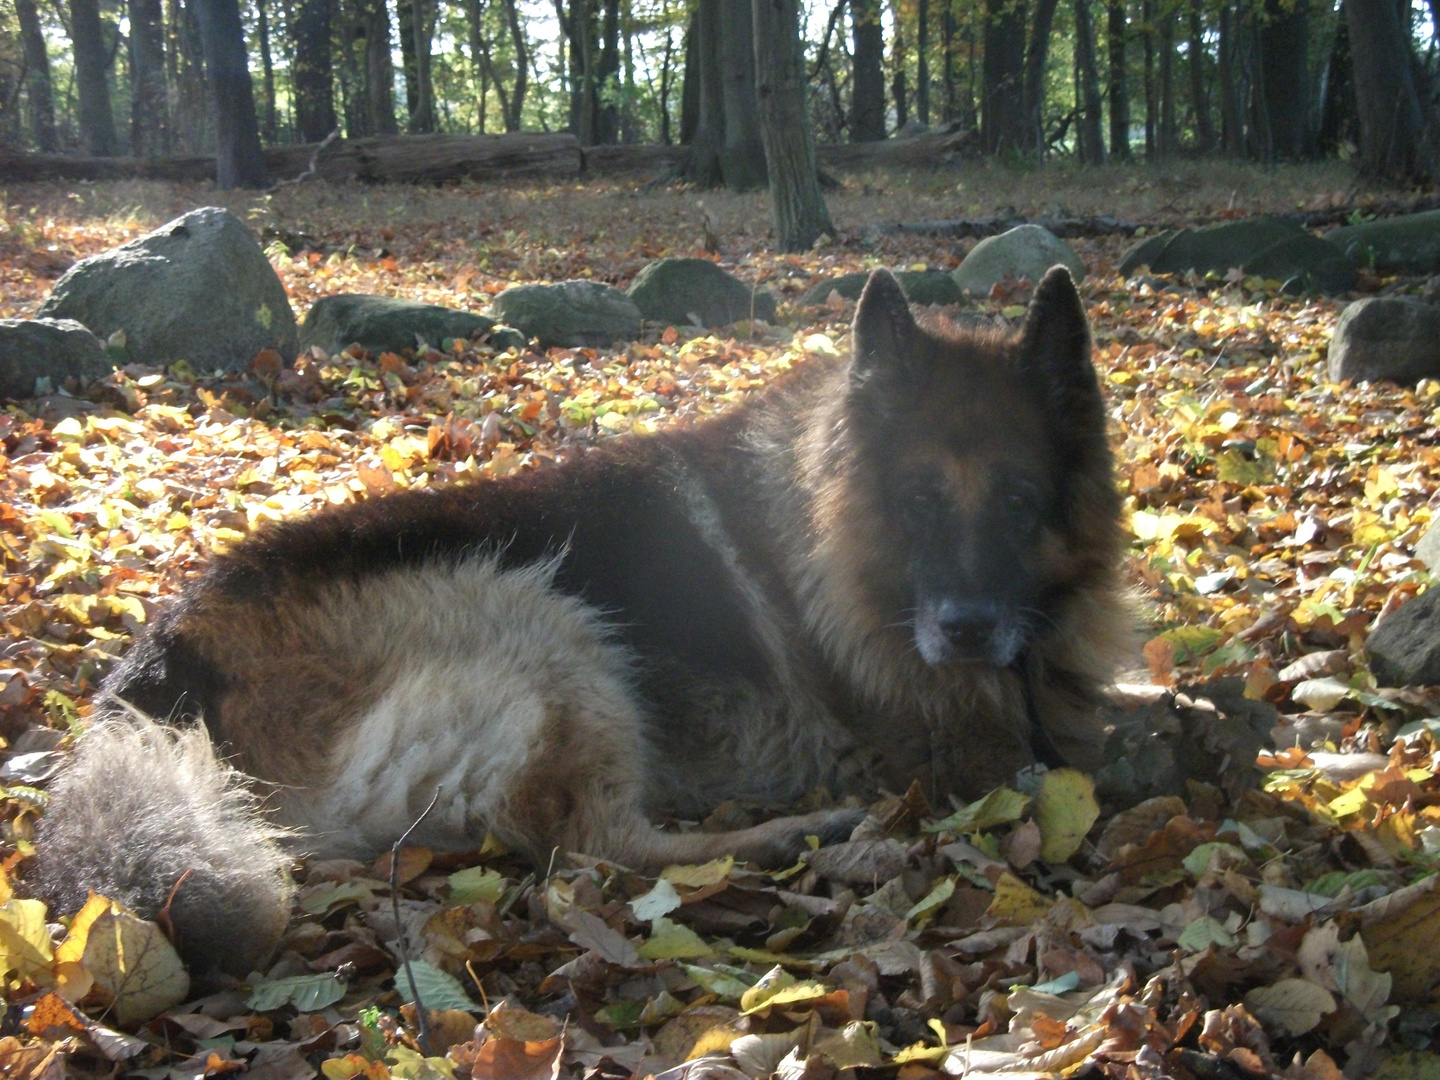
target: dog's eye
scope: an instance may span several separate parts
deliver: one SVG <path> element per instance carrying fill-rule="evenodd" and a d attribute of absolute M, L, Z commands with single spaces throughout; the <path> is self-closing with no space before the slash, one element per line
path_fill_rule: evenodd
<path fill-rule="evenodd" d="M 1023 490 L 1012 490 L 1005 495 L 1005 505 L 1012 513 L 1027 513 L 1035 508 L 1037 500 L 1033 493 Z"/>
<path fill-rule="evenodd" d="M 905 497 L 903 510 L 907 517 L 918 520 L 933 516 L 938 510 L 940 501 L 937 495 L 929 489 L 913 489 Z"/>

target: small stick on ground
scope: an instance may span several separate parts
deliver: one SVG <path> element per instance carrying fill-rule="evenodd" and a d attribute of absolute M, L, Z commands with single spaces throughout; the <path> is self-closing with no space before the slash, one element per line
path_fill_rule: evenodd
<path fill-rule="evenodd" d="M 391 860 L 388 877 L 391 890 L 392 908 L 397 930 L 397 945 L 415 1006 L 419 1045 L 423 1056 L 431 1057 L 429 1024 L 428 1016 L 413 975 L 407 940 L 401 921 L 398 899 L 399 887 L 399 854 L 409 838 L 436 806 L 444 786 L 437 785 L 436 792 L 428 806 L 397 840 L 391 848 Z"/>

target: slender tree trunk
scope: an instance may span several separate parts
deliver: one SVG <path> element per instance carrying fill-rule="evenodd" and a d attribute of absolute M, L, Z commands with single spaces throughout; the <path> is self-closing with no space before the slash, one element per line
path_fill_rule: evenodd
<path fill-rule="evenodd" d="M 1095 45 L 1095 39 L 1091 9 L 1091 0 L 1075 0 L 1076 56 L 1081 114 L 1079 129 L 1080 160 L 1085 164 L 1102 165 L 1106 158 L 1103 134 L 1102 105 Z"/>
<path fill-rule="evenodd" d="M 756 88 L 754 21 L 751 0 L 719 0 L 724 136 L 720 161 L 721 173 L 727 188 L 736 191 L 750 190 L 765 185 L 765 150 L 761 135 Z"/>
<path fill-rule="evenodd" d="M 1318 135 L 1318 148 L 1322 154 L 1337 154 L 1347 143 L 1352 149 L 1359 146 L 1360 140 L 1348 27 L 1342 2 L 1340 16 L 1326 64 L 1323 79 L 1324 86 L 1322 112 Z"/>
<path fill-rule="evenodd" d="M 916 110 L 920 122 L 928 126 L 930 121 L 929 17 L 929 0 L 916 0 L 917 16 L 917 55 Z"/>
<path fill-rule="evenodd" d="M 131 77 L 131 155 L 138 157 L 157 157 L 169 151 L 165 73 L 163 12 L 161 0 L 129 0 L 128 9 L 130 25 L 129 50 Z"/>
<path fill-rule="evenodd" d="M 947 123 L 956 120 L 958 107 L 958 88 L 955 73 L 955 57 L 957 30 L 956 21 L 953 9 L 954 0 L 943 0 L 944 6 L 942 14 L 942 36 L 943 58 L 942 79 L 944 96 L 943 105 L 943 118 Z"/>
<path fill-rule="evenodd" d="M 263 84 L 262 134 L 265 141 L 273 144 L 277 138 L 276 93 L 273 62 L 267 10 L 267 0 L 255 0 L 257 15 L 257 27 L 262 64 Z"/>
<path fill-rule="evenodd" d="M 720 50 L 721 0 L 698 0 L 695 30 L 698 74 L 697 87 L 698 99 L 696 128 L 689 143 L 690 149 L 685 171 L 687 176 L 702 187 L 713 187 L 723 183 L 720 160 L 725 138 L 724 92 Z"/>
<path fill-rule="evenodd" d="M 199 21 L 212 112 L 216 125 L 216 184 L 221 190 L 268 187 L 269 179 L 257 128 L 252 86 L 249 74 L 243 28 L 237 0 L 197 0 L 196 11 Z"/>
<path fill-rule="evenodd" d="M 87 154 L 94 157 L 116 156 L 119 152 L 112 112 L 108 81 L 110 54 L 104 42 L 98 0 L 72 0 L 70 5 L 72 42 L 74 49 L 75 80 L 78 93 L 78 118 L 83 143 Z"/>
<path fill-rule="evenodd" d="M 371 132 L 378 135 L 390 135 L 399 133 L 395 112 L 390 22 L 387 0 L 361 0 L 364 5 L 366 37 L 366 80 Z"/>
<path fill-rule="evenodd" d="M 401 48 L 401 65 L 405 91 L 406 130 L 413 132 L 419 130 L 415 127 L 421 95 L 418 79 L 418 68 L 416 46 L 418 37 L 415 19 L 415 5 L 413 0 L 396 0 L 396 30 Z"/>
<path fill-rule="evenodd" d="M 516 0 L 502 0 L 508 28 L 510 32 L 515 61 L 516 74 L 511 93 L 505 119 L 506 131 L 515 132 L 521 129 L 524 102 L 528 89 L 529 49 L 523 29 L 518 16 Z"/>
<path fill-rule="evenodd" d="M 1235 15 L 1228 1 L 1221 6 L 1220 14 L 1218 76 L 1221 96 L 1221 141 L 1226 155 L 1240 157 L 1244 151 L 1244 129 L 1241 103 L 1243 99 L 1238 86 L 1239 66 L 1236 60 L 1237 43 L 1236 38 Z"/>
<path fill-rule="evenodd" d="M 298 0 L 293 24 L 294 58 L 292 73 L 295 96 L 294 112 L 298 139 L 303 143 L 321 142 L 336 126 L 331 48 L 332 0 Z"/>
<path fill-rule="evenodd" d="M 673 81 L 672 67 L 673 57 L 673 29 L 667 19 L 660 74 L 660 88 L 658 96 L 660 111 L 660 124 L 661 144 L 667 146 L 672 145 L 670 106 L 670 94 Z"/>
<path fill-rule="evenodd" d="M 176 88 L 174 118 L 183 148 L 194 154 L 213 150 L 213 122 L 208 105 L 208 95 L 203 62 L 203 50 L 196 10 L 196 0 L 170 0 L 170 46 L 167 62 L 171 69 L 170 83 Z"/>
<path fill-rule="evenodd" d="M 1421 100 L 1415 84 L 1410 45 L 1392 0 L 1345 0 L 1360 129 L 1361 167 L 1368 176 L 1413 181 L 1434 178 L 1438 171 L 1436 120 L 1433 108 Z"/>
<path fill-rule="evenodd" d="M 611 145 L 619 140 L 619 104 L 616 99 L 620 69 L 619 34 L 619 0 L 602 0 L 602 13 L 599 57 L 593 87 L 595 98 L 595 140 L 596 144 Z"/>
<path fill-rule="evenodd" d="M 1145 117 L 1145 155 L 1147 160 L 1154 160 L 1158 153 L 1157 133 L 1158 107 L 1155 73 L 1155 0 L 1142 0 L 1142 37 L 1144 60 L 1143 76 L 1146 112 Z"/>
<path fill-rule="evenodd" d="M 691 146 L 696 140 L 696 133 L 700 126 L 700 92 L 702 81 L 700 42 L 700 5 L 697 3 L 688 20 L 684 43 L 684 77 L 681 89 L 681 103 L 679 140 L 682 145 Z"/>
<path fill-rule="evenodd" d="M 805 105 L 806 78 L 804 58 L 801 48 L 797 0 L 753 0 L 753 29 L 758 106 L 769 179 L 769 188 L 777 246 L 784 251 L 807 251 L 821 235 L 835 234 L 819 186 L 809 119 Z"/>
<path fill-rule="evenodd" d="M 1215 134 L 1212 122 L 1207 90 L 1206 67 L 1207 56 L 1205 47 L 1202 0 L 1189 0 L 1189 65 L 1191 100 L 1194 114 L 1197 148 L 1202 154 L 1211 152 L 1215 145 Z"/>
<path fill-rule="evenodd" d="M 1026 50 L 1024 84 L 1025 140 L 1023 144 L 1034 150 L 1038 157 L 1043 158 L 1046 148 L 1044 125 L 1045 71 L 1052 25 L 1058 0 L 1037 0 L 1032 21 L 1029 44 Z"/>
<path fill-rule="evenodd" d="M 1261 13 L 1251 10 L 1249 14 L 1250 63 L 1248 67 L 1251 94 L 1250 111 L 1252 126 L 1253 152 L 1263 163 L 1270 164 L 1274 157 L 1274 144 L 1267 101 L 1267 94 L 1263 53 L 1262 20 Z"/>
<path fill-rule="evenodd" d="M 852 143 L 885 139 L 885 92 L 883 66 L 883 39 L 881 23 L 881 8 L 879 0 L 850 0 L 852 22 L 853 60 L 852 100 L 850 125 Z"/>
<path fill-rule="evenodd" d="M 47 48 L 34 0 L 15 0 L 26 67 L 25 81 L 27 90 L 30 127 L 38 150 L 43 153 L 55 153 L 60 149 L 55 123 L 51 71 Z"/>
<path fill-rule="evenodd" d="M 891 56 L 892 68 L 891 94 L 894 107 L 897 129 L 905 125 L 909 117 L 906 67 L 908 62 L 907 47 L 904 32 L 902 4 L 897 0 L 892 0 L 891 8 L 893 31 Z"/>
<path fill-rule="evenodd" d="M 1026 12 L 1021 0 L 986 0 L 982 102 L 982 144 L 987 153 L 1021 149 L 1027 144 L 1024 88 Z"/>
<path fill-rule="evenodd" d="M 1158 145 L 1160 158 L 1168 158 L 1176 152 L 1178 139 L 1174 69 L 1175 46 L 1174 13 L 1170 8 L 1171 0 L 1160 0 L 1165 6 L 1158 12 L 1159 30 L 1159 82 L 1160 116 Z"/>
<path fill-rule="evenodd" d="M 1126 0 L 1107 0 L 1108 89 L 1110 101 L 1110 154 L 1115 161 L 1129 161 L 1131 157 L 1129 141 L 1130 131 L 1129 89 L 1126 64 Z"/>
<path fill-rule="evenodd" d="M 1310 28 L 1308 0 L 1265 0 L 1265 18 L 1261 32 L 1261 63 L 1264 73 L 1265 103 L 1275 154 L 1282 158 L 1297 159 L 1304 155 L 1309 144 L 1309 97 L 1310 77 L 1308 47 Z"/>

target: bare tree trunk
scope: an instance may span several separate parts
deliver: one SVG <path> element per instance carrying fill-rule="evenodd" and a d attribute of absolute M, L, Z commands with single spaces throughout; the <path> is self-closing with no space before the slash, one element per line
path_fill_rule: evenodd
<path fill-rule="evenodd" d="M 99 157 L 116 156 L 119 152 L 112 112 L 108 81 L 110 54 L 104 43 L 98 0 L 70 0 L 71 34 L 74 51 L 75 80 L 78 93 L 78 116 L 82 139 L 87 155 Z"/>
<path fill-rule="evenodd" d="M 883 67 L 883 39 L 881 23 L 881 8 L 879 0 L 850 0 L 853 48 L 853 72 L 850 126 L 851 141 L 858 142 L 885 139 L 885 93 Z"/>
<path fill-rule="evenodd" d="M 156 157 L 168 152 L 168 126 L 164 62 L 164 39 L 163 12 L 160 0 L 129 0 L 128 9 L 130 25 L 129 50 L 131 77 L 131 155 L 138 157 Z"/>
<path fill-rule="evenodd" d="M 1211 118 L 1205 69 L 1207 56 L 1204 43 L 1204 30 L 1202 0 L 1189 0 L 1189 65 L 1191 100 L 1195 121 L 1197 148 L 1202 154 L 1210 152 L 1215 147 L 1215 134 Z"/>
<path fill-rule="evenodd" d="M 759 114 L 767 163 L 771 203 L 777 246 L 784 251 L 808 250 L 821 235 L 835 234 L 818 183 L 814 146 L 805 104 L 805 64 L 801 48 L 797 0 L 753 0 L 753 33 Z"/>
<path fill-rule="evenodd" d="M 1103 164 L 1106 156 L 1103 136 L 1102 109 L 1090 0 L 1075 0 L 1076 50 L 1076 63 L 1078 74 L 1081 118 L 1078 130 L 1081 162 L 1085 164 Z"/>
<path fill-rule="evenodd" d="M 958 104 L 958 90 L 955 75 L 955 54 L 957 31 L 956 21 L 953 10 L 954 0 L 943 0 L 945 5 L 942 15 L 943 81 L 944 98 L 943 117 L 947 123 L 956 119 Z"/>
<path fill-rule="evenodd" d="M 1044 124 L 1044 77 L 1052 25 L 1058 0 L 1037 0 L 1032 20 L 1031 33 L 1025 59 L 1024 104 L 1026 137 L 1024 144 L 1034 150 L 1043 159 L 1046 147 Z"/>
<path fill-rule="evenodd" d="M 987 153 L 1021 149 L 1027 145 L 1024 84 L 1026 11 L 1021 0 L 985 0 L 984 57 L 982 100 L 982 145 Z"/>
<path fill-rule="evenodd" d="M 524 32 L 518 16 L 516 0 L 502 0 L 515 58 L 516 73 L 505 118 L 506 132 L 517 132 L 521 129 L 523 106 L 528 87 L 529 51 Z"/>
<path fill-rule="evenodd" d="M 1127 25 L 1125 0 L 1107 0 L 1108 87 L 1110 102 L 1110 155 L 1116 161 L 1128 161 L 1131 157 L 1129 141 L 1130 131 L 1129 89 L 1126 66 L 1126 39 Z"/>
<path fill-rule="evenodd" d="M 196 11 L 199 21 L 212 112 L 216 125 L 216 184 L 221 190 L 268 187 L 269 179 L 257 128 L 252 86 L 248 70 L 244 33 L 237 0 L 197 0 Z"/>
<path fill-rule="evenodd" d="M 892 72 L 891 93 L 895 111 L 895 119 L 897 128 L 903 127 L 909 119 L 906 68 L 908 60 L 904 30 L 902 4 L 899 0 L 892 0 L 891 7 L 893 33 L 891 57 Z"/>
<path fill-rule="evenodd" d="M 1228 0 L 1220 8 L 1219 51 L 1218 74 L 1221 96 L 1221 143 L 1227 155 L 1238 157 L 1244 153 L 1244 130 L 1241 106 L 1242 96 L 1238 88 L 1239 66 L 1236 61 L 1236 38 L 1235 15 Z"/>
<path fill-rule="evenodd" d="M 333 90 L 333 68 L 331 52 L 332 0 L 298 0 L 293 25 L 294 53 L 293 72 L 296 136 L 301 143 L 321 142 L 337 126 Z"/>
<path fill-rule="evenodd" d="M 1158 12 L 1160 26 L 1159 85 L 1160 108 L 1159 157 L 1168 158 L 1176 152 L 1178 139 L 1174 69 L 1175 47 L 1174 18 L 1175 13 L 1171 8 L 1172 0 L 1159 0 L 1165 7 Z"/>
<path fill-rule="evenodd" d="M 257 26 L 262 64 L 264 101 L 263 108 L 262 134 L 265 141 L 273 144 L 277 138 L 276 94 L 272 53 L 267 12 L 267 0 L 255 0 L 257 15 Z"/>
<path fill-rule="evenodd" d="M 1265 0 L 1265 21 L 1260 34 L 1265 92 L 1264 104 L 1267 111 L 1274 153 L 1283 158 L 1296 159 L 1304 155 L 1309 144 L 1309 99 L 1310 77 L 1308 47 L 1310 28 L 1308 0 Z"/>
<path fill-rule="evenodd" d="M 766 183 L 765 150 L 761 135 L 756 88 L 754 28 L 751 0 L 719 0 L 724 135 L 720 163 L 721 173 L 727 188 L 734 191 L 752 190 Z"/>
<path fill-rule="evenodd" d="M 930 74 L 928 53 L 930 45 L 929 34 L 929 0 L 916 0 L 917 18 L 917 55 L 916 110 L 920 122 L 928 126 L 930 122 Z"/>
<path fill-rule="evenodd" d="M 1142 36 L 1144 59 L 1144 90 L 1146 111 L 1145 120 L 1145 155 L 1147 160 L 1154 160 L 1158 155 L 1157 130 L 1158 106 L 1155 73 L 1155 0 L 1142 0 Z"/>
<path fill-rule="evenodd" d="M 685 175 L 704 188 L 723 184 L 720 157 L 725 137 L 725 121 L 720 49 L 721 0 L 698 0 L 695 26 L 692 32 L 696 39 L 698 78 L 698 111 L 696 128 L 690 141 Z"/>
<path fill-rule="evenodd" d="M 692 145 L 696 140 L 696 134 L 700 126 L 700 90 L 702 82 L 700 47 L 700 6 L 697 2 L 688 20 L 684 43 L 684 79 L 681 90 L 681 102 L 679 142 L 683 145 Z"/>
<path fill-rule="evenodd" d="M 26 67 L 25 80 L 28 98 L 28 108 L 31 131 L 39 151 L 43 153 L 54 153 L 60 148 L 55 124 L 52 83 L 48 52 L 34 0 L 15 0 Z"/>
<path fill-rule="evenodd" d="M 393 84 L 393 63 L 391 51 L 390 19 L 387 0 L 361 0 L 365 18 L 366 42 L 366 81 L 371 131 L 378 135 L 399 134 L 399 128 L 396 120 Z"/>
<path fill-rule="evenodd" d="M 1421 100 L 1415 84 L 1410 45 L 1392 0 L 1345 0 L 1360 128 L 1361 169 L 1370 177 L 1420 181 L 1436 177 L 1438 167 L 1436 120 L 1433 108 Z"/>

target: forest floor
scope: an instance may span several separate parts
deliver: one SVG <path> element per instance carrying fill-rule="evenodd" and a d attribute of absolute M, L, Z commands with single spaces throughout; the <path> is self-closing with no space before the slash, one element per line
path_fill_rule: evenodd
<path fill-rule="evenodd" d="M 213 378 L 184 366 L 124 368 L 76 398 L 60 394 L 0 412 L 0 736 L 4 736 L 0 970 L 10 1007 L 0 1037 L 0 1071 L 22 1078 L 86 1074 L 414 1077 L 826 1077 L 842 1074 L 1162 1077 L 1438 1075 L 1440 893 L 1430 892 L 1440 848 L 1440 697 L 1426 688 L 1378 688 L 1363 647 L 1375 620 L 1431 583 L 1413 548 L 1440 503 L 1440 382 L 1408 389 L 1330 385 L 1324 357 L 1343 298 L 1290 297 L 1258 278 L 1122 281 L 1114 271 L 1128 236 L 1071 240 L 1090 270 L 1084 282 L 1132 537 L 1126 568 L 1147 625 L 1116 706 L 1120 745 L 1136 719 L 1170 732 L 1165 786 L 1112 768 L 1096 804 L 1090 781 L 1064 770 L 968 807 L 931 806 L 915 791 L 874 804 L 875 829 L 846 856 L 768 875 L 727 861 L 646 878 L 599 863 L 537 876 L 496 844 L 463 857 L 408 848 L 398 869 L 422 1001 L 437 1013 L 425 1055 L 400 977 L 387 866 L 326 862 L 301 868 L 298 915 L 276 964 L 247 984 L 185 988 L 172 957 L 103 902 L 58 931 L 22 889 L 44 786 L 87 714 L 98 677 L 205 556 L 270 520 L 406 487 L 500 475 L 721 410 L 794 365 L 847 350 L 849 302 L 802 308 L 797 299 L 820 278 L 878 266 L 952 269 L 974 242 L 876 231 L 889 223 L 999 214 L 1114 217 L 1155 227 L 1348 206 L 1404 193 L 1357 191 L 1347 167 L 1262 168 L 1181 163 L 1162 168 L 1011 170 L 977 163 L 934 172 L 853 175 L 827 199 L 839 238 L 798 257 L 769 251 L 766 198 L 619 182 L 414 189 L 296 185 L 263 196 L 148 183 L 13 186 L 0 194 L 0 317 L 29 316 L 64 269 L 199 205 L 226 204 L 260 233 L 298 314 L 333 292 L 373 292 L 479 311 L 509 283 L 587 277 L 622 286 L 655 257 L 700 254 L 706 219 L 728 270 L 781 296 L 779 321 L 721 332 L 663 328 L 622 349 L 505 353 L 460 343 L 445 354 L 303 357 L 294 371 Z M 966 305 L 999 323 L 1017 320 L 1027 291 L 1018 287 Z M 161 958 L 130 971 L 94 929 L 105 918 L 136 949 Z M 1426 289 L 1426 283 L 1362 275 L 1359 295 Z M 761 811 L 727 806 L 726 822 Z"/>

